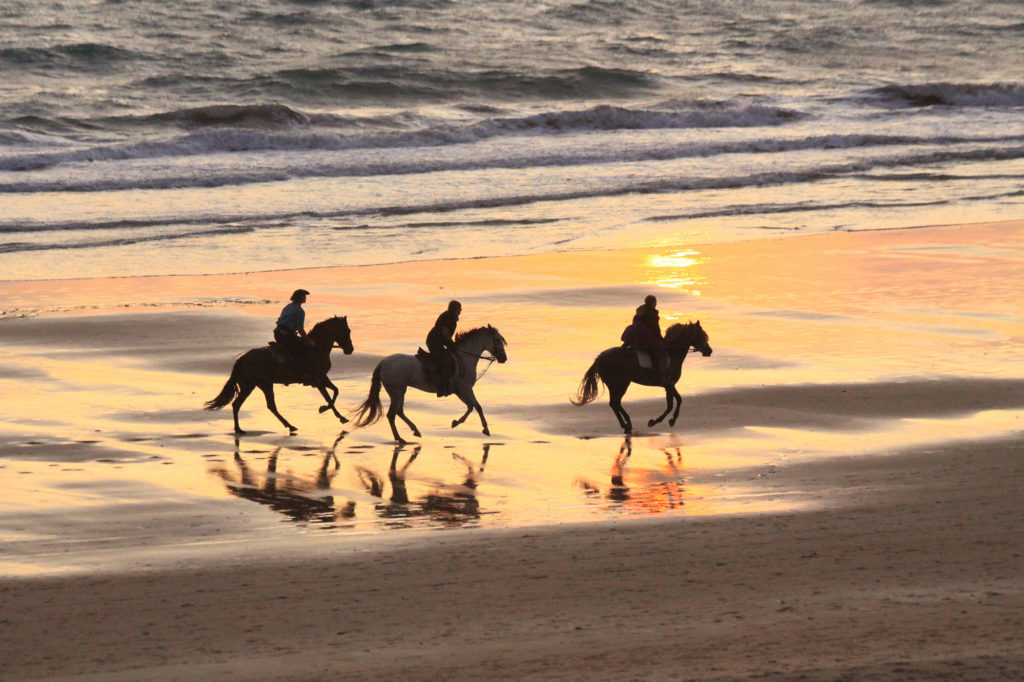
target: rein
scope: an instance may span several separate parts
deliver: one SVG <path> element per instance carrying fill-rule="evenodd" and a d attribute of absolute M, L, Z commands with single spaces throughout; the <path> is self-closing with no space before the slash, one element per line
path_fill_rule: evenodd
<path fill-rule="evenodd" d="M 487 372 L 494 363 L 496 359 L 493 355 L 486 356 L 482 353 L 476 354 L 460 349 L 455 349 L 460 353 L 476 358 L 479 360 L 484 360 L 488 363 L 481 372 L 480 371 L 474 381 L 479 381 Z"/>

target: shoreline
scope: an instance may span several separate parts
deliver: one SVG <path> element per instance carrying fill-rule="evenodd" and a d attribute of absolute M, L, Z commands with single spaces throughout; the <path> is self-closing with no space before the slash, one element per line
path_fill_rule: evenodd
<path fill-rule="evenodd" d="M 152 274 L 140 275 L 109 275 L 105 276 L 10 280 L 0 279 L 0 286 L 24 284 L 53 284 L 75 282 L 106 281 L 129 281 L 154 279 L 205 278 L 240 278 L 264 275 L 279 275 L 285 273 L 303 273 L 312 271 L 357 270 L 383 268 L 398 268 L 404 266 L 422 266 L 447 262 L 456 263 L 479 261 L 495 261 L 557 256 L 583 256 L 590 254 L 657 251 L 667 246 L 642 246 L 617 248 L 586 248 L 562 251 L 556 250 L 521 254 L 451 257 L 359 264 L 329 265 L 315 265 L 293 268 L 278 268 L 263 270 L 242 270 L 229 272 Z M 1017 226 L 1023 219 L 1007 219 L 1007 220 L 914 225 L 891 227 L 876 227 L 853 229 L 838 228 L 824 232 L 795 232 L 786 230 L 784 235 L 752 235 L 719 241 L 693 241 L 686 244 L 693 247 L 723 246 L 822 237 L 848 235 L 866 235 L 882 233 L 897 233 L 921 230 L 951 230 L 969 227 Z"/>

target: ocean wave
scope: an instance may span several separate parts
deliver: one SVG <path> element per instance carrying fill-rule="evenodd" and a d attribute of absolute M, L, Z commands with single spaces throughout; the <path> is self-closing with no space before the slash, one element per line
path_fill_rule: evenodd
<path fill-rule="evenodd" d="M 213 217 L 205 216 L 193 219 L 206 223 L 230 226 L 242 223 L 252 229 L 261 224 L 275 224 L 275 221 L 333 219 L 358 219 L 370 216 L 409 216 L 419 214 L 440 214 L 479 209 L 503 209 L 542 202 L 567 201 L 617 196 L 768 187 L 821 182 L 841 178 L 855 178 L 872 171 L 907 168 L 924 165 L 997 159 L 1024 159 L 1024 146 L 1004 149 L 994 154 L 989 150 L 965 150 L 961 152 L 934 152 L 873 158 L 843 163 L 812 165 L 785 170 L 736 175 L 701 177 L 676 176 L 647 180 L 624 179 L 616 185 L 585 186 L 572 190 L 528 193 L 457 200 L 441 200 L 434 202 L 396 204 L 334 211 L 306 211 L 291 213 Z M 0 234 L 98 229 L 126 227 L 124 223 L 85 223 L 44 225 L 40 224 L 0 223 Z M 1016 190 L 1009 193 L 990 194 L 977 200 L 1018 197 L 1023 192 Z M 171 226 L 182 221 L 154 222 L 150 226 Z"/>
<path fill-rule="evenodd" d="M 189 230 L 175 233 L 143 234 L 104 239 L 89 239 L 77 241 L 67 241 L 58 243 L 22 242 L 12 242 L 0 243 L 0 254 L 35 251 L 67 250 L 76 249 L 121 246 L 150 242 L 173 241 L 183 239 L 219 236 L 230 234 L 239 234 L 252 232 L 256 229 L 251 226 L 237 226 L 230 228 Z"/>
<path fill-rule="evenodd" d="M 801 113 L 788 109 L 758 105 L 746 105 L 740 106 L 724 103 L 702 105 L 698 103 L 681 110 L 660 110 L 632 109 L 618 106 L 602 105 L 579 111 L 559 111 L 518 118 L 497 118 L 477 124 L 469 129 L 486 133 L 491 130 L 501 132 L 543 129 L 561 131 L 660 129 L 711 128 L 770 126 L 777 126 L 803 118 Z"/>
<path fill-rule="evenodd" d="M 15 47 L 0 49 L 0 62 L 4 63 L 6 68 L 16 69 L 21 68 L 36 69 L 41 67 L 86 70 L 107 70 L 119 64 L 134 64 L 147 59 L 146 55 L 139 52 L 99 43 L 71 43 L 47 47 Z"/>
<path fill-rule="evenodd" d="M 369 63 L 345 67 L 286 68 L 242 78 L 207 76 L 202 83 L 194 76 L 168 75 L 144 78 L 137 84 L 141 88 L 169 89 L 203 87 L 220 93 L 228 98 L 251 98 L 255 95 L 292 102 L 318 102 L 327 105 L 342 101 L 350 105 L 379 106 L 383 103 L 448 102 L 466 100 L 514 101 L 524 99 L 586 99 L 623 97 L 658 91 L 663 80 L 657 74 L 630 69 L 595 66 L 553 70 L 519 70 L 504 68 L 484 68 L 476 70 L 413 68 L 408 64 L 396 62 L 387 53 Z"/>
<path fill-rule="evenodd" d="M 166 124 L 197 131 L 176 138 L 81 146 L 63 151 L 28 152 L 0 155 L 0 172 L 37 170 L 70 163 L 200 155 L 225 152 L 342 150 L 432 147 L 477 142 L 501 136 L 519 134 L 561 134 L 592 131 L 778 126 L 803 117 L 800 113 L 786 109 L 756 105 L 734 106 L 726 104 L 696 105 L 686 110 L 645 110 L 603 105 L 579 111 L 557 111 L 522 117 L 497 117 L 461 126 L 428 122 L 424 128 L 416 125 L 424 122 L 408 112 L 385 116 L 356 118 L 325 114 L 308 114 L 282 105 L 222 105 L 172 111 L 141 117 L 134 116 L 103 120 L 104 127 L 129 127 Z M 97 128 L 99 121 L 51 122 L 35 121 L 33 128 Z M 347 134 L 338 128 L 360 129 L 369 127 L 379 132 Z M 387 128 L 410 128 L 414 129 L 383 133 Z"/>
<path fill-rule="evenodd" d="M 263 127 L 278 127 L 305 126 L 310 124 L 310 116 L 282 104 L 240 105 L 228 105 L 224 104 L 179 110 L 137 118 L 140 123 L 146 124 L 168 122 L 185 128 L 218 126 Z"/>
<path fill-rule="evenodd" d="M 869 90 L 867 94 L 871 99 L 878 101 L 889 108 L 917 108 L 935 106 L 962 107 L 1024 107 L 1024 85 L 1008 83 L 980 84 L 935 83 L 914 85 L 889 85 Z"/>
<path fill-rule="evenodd" d="M 1019 158 L 1023 136 L 969 137 L 926 137 L 891 135 L 830 135 L 795 138 L 767 138 L 723 143 L 685 143 L 628 149 L 599 146 L 548 152 L 537 152 L 514 157 L 462 156 L 454 158 L 429 158 L 419 155 L 377 161 L 336 159 L 282 161 L 280 165 L 240 164 L 218 170 L 208 168 L 199 174 L 187 164 L 159 175 L 104 173 L 90 174 L 86 181 L 43 177 L 0 182 L 1 192 L 20 193 L 63 191 L 103 191 L 225 186 L 280 181 L 296 178 L 393 176 L 434 172 L 591 165 L 713 157 L 728 154 L 765 154 L 812 150 L 831 150 L 879 147 L 948 147 L 919 154 L 911 149 L 896 165 L 913 166 L 959 160 L 996 161 Z M 361 137 L 311 132 L 288 134 L 227 129 L 196 132 L 168 141 L 33 153 L 0 155 L 0 171 L 29 171 L 67 164 L 238 152 L 365 149 L 417 147 L 473 141 L 500 133 L 429 135 L 421 134 Z M 987 146 L 968 149 L 948 148 L 966 144 Z"/>

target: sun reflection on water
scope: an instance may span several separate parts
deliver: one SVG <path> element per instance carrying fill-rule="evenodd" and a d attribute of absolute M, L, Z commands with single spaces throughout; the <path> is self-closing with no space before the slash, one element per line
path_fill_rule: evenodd
<path fill-rule="evenodd" d="M 653 255 L 647 258 L 645 265 L 653 270 L 643 284 L 674 290 L 696 296 L 701 296 L 700 287 L 706 284 L 706 276 L 699 270 L 699 266 L 705 265 L 709 260 L 698 251 L 692 250 L 686 250 L 664 255 Z"/>

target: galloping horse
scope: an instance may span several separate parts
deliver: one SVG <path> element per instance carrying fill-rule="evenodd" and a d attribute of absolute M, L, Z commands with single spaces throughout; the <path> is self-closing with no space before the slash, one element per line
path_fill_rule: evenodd
<path fill-rule="evenodd" d="M 396 443 L 405 443 L 398 433 L 394 417 L 399 416 L 412 430 L 417 438 L 422 434 L 404 412 L 405 391 L 410 387 L 429 392 L 436 392 L 436 386 L 425 377 L 423 365 L 415 355 L 393 354 L 381 360 L 375 368 L 368 397 L 355 411 L 355 426 L 362 427 L 376 423 L 381 417 L 383 412 L 380 397 L 380 391 L 382 384 L 391 401 L 387 416 Z M 464 422 L 474 408 L 479 415 L 485 436 L 490 434 L 482 409 L 473 392 L 473 387 L 477 379 L 477 364 L 485 352 L 489 352 L 500 364 L 507 361 L 505 347 L 507 342 L 495 328 L 489 325 L 455 335 L 453 351 L 456 359 L 455 383 L 454 392 L 468 408 L 461 418 L 452 421 L 452 429 Z"/>
<path fill-rule="evenodd" d="M 582 379 L 577 395 L 571 399 L 572 403 L 579 406 L 592 402 L 598 395 L 598 377 L 604 382 L 609 391 L 609 404 L 625 433 L 632 434 L 632 424 L 629 416 L 622 406 L 621 400 L 631 382 L 649 386 L 660 386 L 665 389 L 667 405 L 665 410 L 659 417 L 649 420 L 648 426 L 652 427 L 662 421 L 675 406 L 669 425 L 674 426 L 679 414 L 682 399 L 675 386 L 680 377 L 683 362 L 691 347 L 700 352 L 706 357 L 713 353 L 708 343 L 708 336 L 698 321 L 694 323 L 672 325 L 666 331 L 663 343 L 669 359 L 663 382 L 658 380 L 653 369 L 645 369 L 640 366 L 635 351 L 624 347 L 610 348 L 600 353 Z"/>
<path fill-rule="evenodd" d="M 218 396 L 204 404 L 206 410 L 217 410 L 232 402 L 235 434 L 245 434 L 239 425 L 238 414 L 241 406 L 257 386 L 264 393 L 268 409 L 292 432 L 298 430 L 277 411 L 272 384 L 304 383 L 316 387 L 328 404 L 320 408 L 321 413 L 330 408 L 343 424 L 349 421 L 333 406 L 339 391 L 327 376 L 331 366 L 330 351 L 337 344 L 347 356 L 353 352 L 351 336 L 346 317 L 335 316 L 316 324 L 308 334 L 312 347 L 311 357 L 312 370 L 311 377 L 300 377 L 290 366 L 275 359 L 273 349 L 269 346 L 249 350 L 236 360 L 229 378 Z M 328 388 L 333 392 L 333 396 L 328 397 Z"/>

